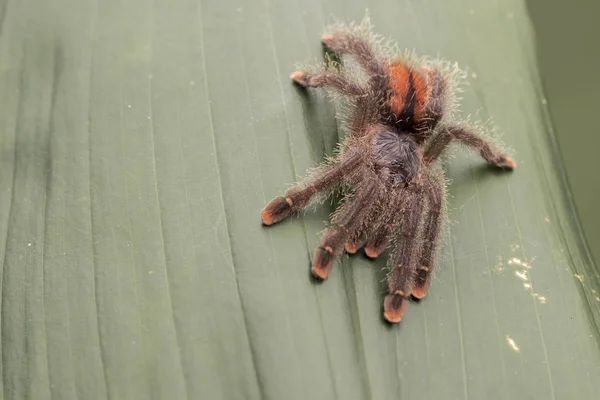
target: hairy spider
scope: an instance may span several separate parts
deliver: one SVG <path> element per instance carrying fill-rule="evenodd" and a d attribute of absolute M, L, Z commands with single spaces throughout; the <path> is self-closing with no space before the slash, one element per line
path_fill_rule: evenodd
<path fill-rule="evenodd" d="M 363 246 L 367 257 L 375 258 L 391 245 L 393 249 L 389 256 L 387 280 L 389 291 L 384 301 L 384 318 L 391 323 L 399 322 L 407 309 L 409 295 L 419 299 L 425 297 L 430 285 L 445 215 L 445 181 L 438 157 L 454 141 L 477 150 L 488 163 L 503 169 L 515 169 L 515 162 L 475 128 L 464 122 L 453 122 L 450 118 L 455 110 L 457 84 L 465 75 L 453 65 L 437 60 L 430 60 L 395 50 L 372 33 L 369 21 L 366 17 L 361 25 L 335 24 L 322 38 L 323 44 L 337 57 L 350 56 L 343 64 L 331 61 L 336 68 L 321 67 L 315 72 L 296 71 L 290 76 L 293 81 L 303 87 L 323 87 L 341 95 L 346 105 L 342 118 L 345 125 L 346 137 L 333 158 L 319 167 L 304 181 L 290 188 L 283 196 L 273 199 L 260 214 L 263 224 L 272 225 L 305 208 L 316 199 L 326 197 L 338 189 L 343 189 L 344 199 L 331 218 L 331 225 L 326 229 L 314 254 L 311 271 L 316 278 L 326 279 L 336 260 L 343 252 L 354 253 Z M 349 70 L 347 61 L 354 61 L 356 74 Z"/>

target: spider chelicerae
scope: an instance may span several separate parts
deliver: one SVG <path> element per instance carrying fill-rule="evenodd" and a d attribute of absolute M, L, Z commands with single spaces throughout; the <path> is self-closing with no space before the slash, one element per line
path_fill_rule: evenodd
<path fill-rule="evenodd" d="M 340 96 L 345 103 L 342 119 L 345 126 L 346 135 L 335 156 L 314 170 L 308 178 L 292 187 L 282 196 L 272 200 L 261 213 L 262 224 L 272 225 L 305 208 L 316 200 L 325 198 L 342 188 L 343 200 L 331 217 L 331 224 L 325 231 L 314 253 L 311 271 L 316 278 L 326 279 L 336 261 L 344 252 L 355 254 L 362 246 L 367 257 L 375 258 L 388 247 L 392 247 L 388 262 L 387 282 L 389 291 L 384 301 L 384 318 L 391 323 L 399 322 L 407 309 L 409 295 L 419 299 L 425 297 L 429 289 L 446 212 L 445 199 L 445 180 L 439 158 L 451 143 L 459 143 L 477 150 L 487 162 L 498 168 L 513 169 L 516 163 L 478 129 L 466 123 L 453 120 L 452 115 L 456 108 L 458 83 L 465 76 L 455 65 L 399 52 L 372 33 L 369 21 L 367 17 L 360 25 L 335 24 L 322 37 L 322 42 L 335 58 L 349 58 L 342 63 L 332 60 L 313 72 L 297 71 L 290 76 L 293 81 L 303 87 L 323 87 Z"/>

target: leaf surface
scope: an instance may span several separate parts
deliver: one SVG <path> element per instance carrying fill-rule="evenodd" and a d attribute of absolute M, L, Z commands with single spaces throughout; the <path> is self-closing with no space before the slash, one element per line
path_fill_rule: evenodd
<path fill-rule="evenodd" d="M 438 399 L 593 398 L 600 390 L 598 274 L 584 244 L 561 167 L 534 57 L 533 34 L 523 1 L 428 0 L 424 1 L 250 0 L 4 1 L 0 8 L 0 91 L 4 103 L 0 113 L 0 204 L 2 383 L 4 398 L 231 399 Z M 332 206 L 328 205 L 268 229 L 259 224 L 260 209 L 332 151 L 339 137 L 334 105 L 316 91 L 304 98 L 288 79 L 296 64 L 323 57 L 319 39 L 331 17 L 360 21 L 368 5 L 376 31 L 421 54 L 444 56 L 469 70 L 470 85 L 463 94 L 462 112 L 484 120 L 492 117 L 507 144 L 516 150 L 518 169 L 511 174 L 491 173 L 477 156 L 458 149 L 449 161 L 451 226 L 428 299 L 411 304 L 402 325 L 389 327 L 381 320 L 385 260 L 369 261 L 360 256 L 345 257 L 322 285 L 309 280 L 309 260 Z"/>

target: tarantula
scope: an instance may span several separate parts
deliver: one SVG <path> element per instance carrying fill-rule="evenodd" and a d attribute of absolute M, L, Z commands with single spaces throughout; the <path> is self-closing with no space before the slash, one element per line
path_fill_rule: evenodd
<path fill-rule="evenodd" d="M 345 189 L 343 202 L 332 215 L 331 224 L 325 231 L 314 253 L 311 271 L 316 278 L 325 279 L 342 252 L 355 253 L 362 247 L 368 257 L 375 258 L 389 246 L 394 247 L 388 259 L 387 280 L 389 291 L 384 301 L 384 318 L 391 323 L 398 323 L 407 309 L 409 295 L 419 299 L 425 297 L 430 286 L 441 230 L 445 217 L 445 180 L 438 162 L 440 155 L 454 141 L 478 150 L 487 162 L 499 168 L 513 170 L 516 162 L 470 125 L 448 120 L 455 107 L 458 78 L 463 76 L 455 66 L 439 61 L 416 57 L 395 51 L 371 32 L 370 24 L 366 18 L 361 25 L 335 24 L 320 40 L 336 58 L 348 57 L 362 73 L 362 78 L 345 67 L 347 63 L 333 63 L 338 68 L 321 68 L 314 72 L 296 71 L 290 77 L 299 86 L 331 89 L 347 102 L 345 121 L 346 137 L 333 158 L 319 167 L 304 181 L 290 188 L 283 196 L 273 199 L 261 213 L 262 224 L 272 225 L 305 208 L 318 197 L 326 197 L 341 188 Z"/>

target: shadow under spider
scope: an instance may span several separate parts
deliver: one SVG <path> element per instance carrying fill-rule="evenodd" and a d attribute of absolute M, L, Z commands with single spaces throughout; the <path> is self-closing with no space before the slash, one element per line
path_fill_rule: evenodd
<path fill-rule="evenodd" d="M 466 166 L 459 169 L 453 166 L 452 171 L 448 171 L 445 167 L 446 176 L 452 181 L 451 186 L 453 191 L 458 191 L 462 190 L 461 187 L 466 186 L 473 185 L 473 181 L 481 182 L 489 180 L 498 179 L 498 177 L 508 174 L 510 174 L 510 171 L 503 170 L 486 163 L 482 163 L 474 166 Z M 445 160 L 445 164 L 448 165 L 448 161 Z"/>
<path fill-rule="evenodd" d="M 303 86 L 294 85 L 296 92 L 299 96 L 303 112 L 304 123 L 313 161 L 321 162 L 324 157 L 330 155 L 341 140 L 336 118 L 336 108 L 332 102 L 327 101 L 327 95 L 314 92 Z M 327 50 L 326 46 L 322 46 L 322 55 L 327 63 L 327 68 L 335 68 L 341 61 L 335 54 Z M 333 127 L 333 137 L 328 137 L 328 125 Z M 315 132 L 322 132 L 316 136 Z"/>

